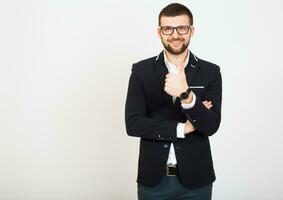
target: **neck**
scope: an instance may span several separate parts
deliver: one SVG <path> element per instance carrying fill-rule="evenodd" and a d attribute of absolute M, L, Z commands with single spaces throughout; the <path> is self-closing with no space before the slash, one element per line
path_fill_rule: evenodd
<path fill-rule="evenodd" d="M 166 50 L 164 50 L 167 57 L 168 61 L 176 66 L 182 66 L 184 64 L 187 57 L 189 53 L 189 50 L 187 49 L 182 53 L 178 55 L 172 54 L 165 49 Z"/>

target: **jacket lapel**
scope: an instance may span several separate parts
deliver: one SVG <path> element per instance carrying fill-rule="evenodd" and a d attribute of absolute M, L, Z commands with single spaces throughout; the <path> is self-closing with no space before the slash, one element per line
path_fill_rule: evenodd
<path fill-rule="evenodd" d="M 156 71 L 159 77 L 160 85 L 161 90 L 164 97 L 168 106 L 172 108 L 173 108 L 173 105 L 172 96 L 168 94 L 164 91 L 165 81 L 166 75 L 168 72 L 168 70 L 165 64 L 164 60 L 164 56 L 163 51 L 157 56 L 155 65 Z"/>
<path fill-rule="evenodd" d="M 185 71 L 187 82 L 189 86 L 191 85 L 194 78 L 199 68 L 198 58 L 191 52 L 190 53 L 189 61 L 185 69 Z"/>

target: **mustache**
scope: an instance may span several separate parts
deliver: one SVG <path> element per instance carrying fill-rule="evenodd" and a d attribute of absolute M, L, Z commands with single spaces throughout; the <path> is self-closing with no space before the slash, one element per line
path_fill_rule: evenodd
<path fill-rule="evenodd" d="M 180 38 L 178 39 L 174 39 L 168 41 L 172 42 L 181 42 L 185 40 Z"/>

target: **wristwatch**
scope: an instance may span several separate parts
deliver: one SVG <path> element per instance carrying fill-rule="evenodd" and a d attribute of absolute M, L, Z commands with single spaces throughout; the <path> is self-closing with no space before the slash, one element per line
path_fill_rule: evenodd
<path fill-rule="evenodd" d="M 188 87 L 187 91 L 181 93 L 179 97 L 181 100 L 184 100 L 188 98 L 191 91 L 190 87 L 189 89 Z"/>

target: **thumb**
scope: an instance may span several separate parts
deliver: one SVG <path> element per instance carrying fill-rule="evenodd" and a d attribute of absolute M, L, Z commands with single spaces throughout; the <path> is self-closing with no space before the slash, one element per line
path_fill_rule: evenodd
<path fill-rule="evenodd" d="M 179 70 L 180 68 L 180 74 L 183 74 L 181 75 L 185 74 L 185 69 L 184 64 L 181 64 Z"/>

